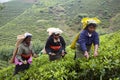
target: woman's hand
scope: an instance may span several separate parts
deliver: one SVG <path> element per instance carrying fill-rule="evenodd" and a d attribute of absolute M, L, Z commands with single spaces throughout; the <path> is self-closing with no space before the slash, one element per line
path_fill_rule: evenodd
<path fill-rule="evenodd" d="M 60 54 L 63 56 L 66 54 L 64 53 Z"/>
<path fill-rule="evenodd" d="M 94 53 L 94 57 L 97 57 L 98 55 L 98 51 L 95 51 Z"/>
<path fill-rule="evenodd" d="M 27 64 L 27 61 L 26 60 L 21 62 L 24 64 Z"/>
<path fill-rule="evenodd" d="M 88 59 L 89 59 L 89 55 L 87 51 L 85 51 L 84 56 Z"/>
<path fill-rule="evenodd" d="M 65 55 L 65 51 L 63 50 L 62 49 L 62 54 L 60 55 L 64 56 Z"/>
<path fill-rule="evenodd" d="M 36 54 L 34 54 L 33 57 L 36 58 L 39 56 Z"/>
<path fill-rule="evenodd" d="M 50 52 L 49 51 L 49 55 L 54 56 L 57 54 Z"/>
<path fill-rule="evenodd" d="M 94 57 L 97 57 L 98 55 L 98 47 L 99 47 L 96 43 L 94 51 Z"/>
<path fill-rule="evenodd" d="M 52 56 L 53 56 L 57 55 L 54 53 L 49 54 Z"/>

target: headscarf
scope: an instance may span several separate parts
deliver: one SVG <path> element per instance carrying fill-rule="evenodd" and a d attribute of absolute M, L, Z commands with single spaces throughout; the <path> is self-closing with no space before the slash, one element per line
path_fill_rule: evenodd
<path fill-rule="evenodd" d="M 87 25 L 92 24 L 90 23 L 98 24 L 102 22 L 97 18 L 95 16 L 94 18 L 90 18 L 86 17 L 88 18 L 84 18 L 81 20 L 82 26 L 83 24 L 83 29 L 85 29 Z"/>
<path fill-rule="evenodd" d="M 61 29 L 57 28 L 48 28 L 47 31 L 49 35 L 49 36 L 53 34 L 53 33 L 56 34 L 62 34 L 63 32 Z"/>
<path fill-rule="evenodd" d="M 18 35 L 17 38 L 16 47 L 17 47 L 23 42 L 26 37 L 31 36 L 32 38 L 32 34 L 27 32 L 21 35 Z"/>

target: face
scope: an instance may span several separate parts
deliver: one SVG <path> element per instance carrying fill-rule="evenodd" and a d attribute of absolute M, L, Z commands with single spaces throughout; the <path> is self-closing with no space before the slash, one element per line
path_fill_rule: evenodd
<path fill-rule="evenodd" d="M 31 41 L 31 37 L 29 37 L 25 39 L 25 43 L 29 45 Z"/>
<path fill-rule="evenodd" d="M 93 26 L 89 26 L 88 29 L 89 32 L 91 33 L 95 31 L 96 29 L 97 28 Z"/>
<path fill-rule="evenodd" d="M 57 39 L 59 38 L 59 34 L 54 34 L 54 38 Z"/>

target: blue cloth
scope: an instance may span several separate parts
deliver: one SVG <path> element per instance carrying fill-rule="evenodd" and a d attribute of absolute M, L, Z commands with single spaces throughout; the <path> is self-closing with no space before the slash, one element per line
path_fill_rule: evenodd
<path fill-rule="evenodd" d="M 88 30 L 83 30 L 80 34 L 80 36 L 77 42 L 79 43 L 81 48 L 83 51 L 87 51 L 87 47 L 85 46 L 91 46 L 93 42 L 94 45 L 96 45 L 98 44 L 99 46 L 99 38 L 98 33 L 94 31 L 95 32 L 93 32 L 91 37 L 89 37 L 88 32 L 89 34 Z"/>

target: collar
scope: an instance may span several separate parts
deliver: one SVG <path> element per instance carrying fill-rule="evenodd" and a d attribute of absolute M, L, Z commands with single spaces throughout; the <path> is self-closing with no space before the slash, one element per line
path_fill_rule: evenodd
<path fill-rule="evenodd" d="M 87 36 L 92 37 L 92 34 L 90 33 L 87 34 L 89 35 Z"/>
<path fill-rule="evenodd" d="M 88 30 L 85 30 L 85 35 L 89 37 L 92 37 L 94 35 L 95 31 L 91 33 L 90 34 Z"/>

